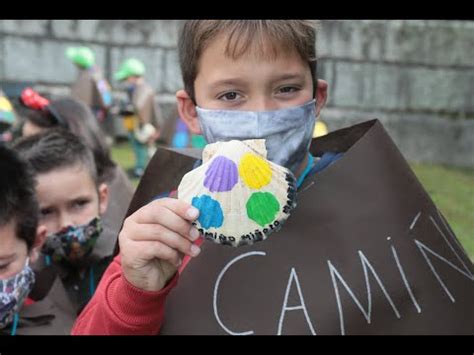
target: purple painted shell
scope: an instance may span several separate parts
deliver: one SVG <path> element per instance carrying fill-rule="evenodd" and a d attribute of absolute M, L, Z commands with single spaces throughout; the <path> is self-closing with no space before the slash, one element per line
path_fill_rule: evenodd
<path fill-rule="evenodd" d="M 238 181 L 238 170 L 236 164 L 231 160 L 225 157 L 221 156 L 217 156 L 212 162 L 208 168 L 205 173 L 204 186 L 208 188 L 212 192 L 221 192 L 230 191 L 235 185 Z"/>

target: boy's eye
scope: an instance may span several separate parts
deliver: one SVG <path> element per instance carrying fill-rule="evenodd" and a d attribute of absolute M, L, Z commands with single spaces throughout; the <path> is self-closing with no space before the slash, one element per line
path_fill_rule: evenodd
<path fill-rule="evenodd" d="M 232 101 L 236 100 L 239 95 L 235 92 L 227 92 L 219 97 L 219 99 L 223 99 L 225 101 Z"/>
<path fill-rule="evenodd" d="M 5 265 L 0 265 L 0 272 L 3 271 L 7 270 L 9 265 L 10 264 L 3 264 Z"/>
<path fill-rule="evenodd" d="M 279 89 L 279 92 L 284 94 L 289 93 L 295 92 L 301 90 L 297 87 L 293 86 L 286 86 Z"/>
<path fill-rule="evenodd" d="M 84 206 L 89 203 L 89 200 L 87 199 L 80 199 L 75 201 L 74 202 L 74 207 L 79 208 L 80 208 Z"/>
<path fill-rule="evenodd" d="M 41 217 L 46 217 L 52 214 L 53 213 L 53 209 L 51 208 L 44 208 L 46 209 L 41 209 L 40 211 Z"/>

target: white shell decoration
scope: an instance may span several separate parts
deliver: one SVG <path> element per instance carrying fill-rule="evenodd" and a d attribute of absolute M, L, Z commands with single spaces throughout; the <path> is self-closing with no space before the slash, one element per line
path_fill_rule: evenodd
<path fill-rule="evenodd" d="M 185 175 L 178 188 L 178 198 L 194 206 L 200 210 L 200 217 L 193 223 L 205 238 L 221 244 L 235 246 L 247 245 L 266 239 L 271 232 L 278 230 L 289 216 L 291 211 L 296 205 L 296 181 L 294 175 L 287 169 L 271 162 L 266 159 L 267 153 L 265 146 L 265 140 L 249 140 L 241 141 L 234 140 L 227 142 L 219 142 L 207 145 L 203 152 L 203 164 Z"/>

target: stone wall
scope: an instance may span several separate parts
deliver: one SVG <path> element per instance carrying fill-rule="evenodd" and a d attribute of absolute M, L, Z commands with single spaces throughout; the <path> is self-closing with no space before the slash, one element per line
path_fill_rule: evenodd
<path fill-rule="evenodd" d="M 373 118 L 381 120 L 407 159 L 414 161 L 440 163 L 474 167 L 474 21 L 408 20 L 325 20 L 320 23 L 318 38 L 319 76 L 329 82 L 329 100 L 321 116 L 331 130 Z M 179 21 L 175 20 L 0 20 L 0 83 L 7 87 L 20 82 L 33 82 L 37 89 L 59 95 L 68 92 L 68 85 L 75 79 L 76 69 L 64 56 L 65 49 L 71 45 L 85 44 L 95 50 L 98 62 L 113 85 L 112 75 L 123 59 L 133 55 L 142 60 L 147 68 L 147 79 L 158 92 L 157 99 L 167 117 L 174 106 L 174 94 L 182 85 L 176 50 Z"/>
<path fill-rule="evenodd" d="M 320 64 L 320 76 L 330 82 L 330 97 L 326 108 L 322 114 L 322 119 L 333 129 L 371 118 L 379 118 L 383 123 L 405 156 L 412 161 L 440 163 L 474 167 L 474 21 L 444 21 L 372 20 L 368 21 L 322 21 L 318 41 Z"/>

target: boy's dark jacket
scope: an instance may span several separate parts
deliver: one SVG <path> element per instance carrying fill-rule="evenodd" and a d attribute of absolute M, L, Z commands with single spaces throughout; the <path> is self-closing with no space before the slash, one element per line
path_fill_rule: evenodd
<path fill-rule="evenodd" d="M 474 298 L 473 265 L 441 213 L 436 207 L 379 121 L 373 120 L 331 133 L 312 141 L 311 154 L 320 156 L 325 152 L 345 152 L 343 157 L 326 169 L 307 178 L 299 190 L 296 209 L 279 232 L 273 234 L 265 241 L 241 248 L 225 247 L 206 241 L 198 258 L 192 260 L 181 275 L 177 287 L 168 295 L 162 334 L 474 334 L 474 315 L 472 304 Z M 127 216 L 162 193 L 176 189 L 183 175 L 192 168 L 199 154 L 188 150 L 182 153 L 168 149 L 159 149 L 150 163 L 131 203 Z"/>

